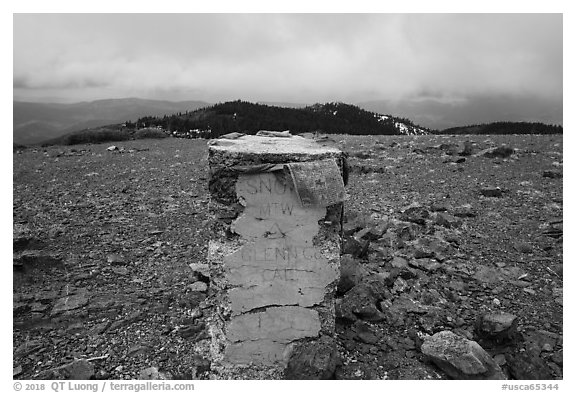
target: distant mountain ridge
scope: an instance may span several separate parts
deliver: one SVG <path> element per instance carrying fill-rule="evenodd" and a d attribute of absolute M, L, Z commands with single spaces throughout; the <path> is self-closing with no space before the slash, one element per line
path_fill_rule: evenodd
<path fill-rule="evenodd" d="M 563 134 L 563 127 L 559 125 L 550 125 L 537 122 L 492 122 L 494 123 L 472 125 L 448 128 L 439 132 L 439 134 L 458 135 L 462 135 L 466 134 L 470 135 L 479 134 L 484 135 L 507 134 Z"/>
<path fill-rule="evenodd" d="M 126 124 L 138 127 L 156 125 L 171 133 L 185 134 L 195 129 L 197 136 L 218 136 L 228 131 L 253 132 L 263 129 L 278 130 L 290 129 L 294 133 L 318 131 L 328 133 L 395 135 L 447 134 L 532 133 L 562 133 L 562 126 L 554 126 L 541 123 L 517 122 L 499 122 L 453 127 L 440 131 L 431 130 L 403 117 L 382 114 L 387 106 L 380 106 L 381 111 L 369 110 L 362 103 L 357 106 L 336 102 L 310 105 L 280 102 L 252 103 L 240 100 L 217 104 L 212 104 L 202 101 L 172 101 L 125 98 L 68 104 L 13 101 L 13 142 L 20 144 L 37 144 L 79 131 L 113 125 L 112 128 L 120 128 L 119 124 Z"/>
<path fill-rule="evenodd" d="M 409 120 L 367 111 L 356 106 L 337 102 L 313 105 L 300 108 L 273 106 L 237 100 L 218 104 L 189 112 L 160 117 L 150 116 L 141 118 L 134 124 L 129 124 L 131 128 L 154 127 L 161 128 L 176 136 L 191 136 L 200 135 L 213 138 L 232 132 L 240 132 L 253 134 L 260 130 L 273 130 L 278 131 L 289 130 L 294 134 L 309 132 L 318 132 L 328 134 L 374 135 L 417 135 L 428 134 L 431 130 L 416 125 Z"/>
<path fill-rule="evenodd" d="M 122 99 L 109 99 L 69 104 L 51 103 L 38 103 L 17 101 L 13 101 L 13 142 L 27 144 L 37 143 L 63 135 L 78 130 L 135 120 L 144 116 L 170 114 L 189 110 L 193 110 L 210 105 L 202 101 L 183 101 L 177 102 L 158 100 L 151 100 L 135 98 L 126 98 Z"/>

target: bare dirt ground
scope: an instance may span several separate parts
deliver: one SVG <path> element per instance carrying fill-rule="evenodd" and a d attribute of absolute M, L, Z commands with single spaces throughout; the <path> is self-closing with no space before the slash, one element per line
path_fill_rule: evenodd
<path fill-rule="evenodd" d="M 563 136 L 523 136 L 333 137 L 350 156 L 351 171 L 346 210 L 347 269 L 339 297 L 337 335 L 341 362 L 334 377 L 344 379 L 447 379 L 447 375 L 430 363 L 420 350 L 423 338 L 446 329 L 480 342 L 510 378 L 561 379 L 563 359 L 562 252 L 562 182 Z M 191 269 L 189 264 L 206 262 L 208 211 L 206 140 L 169 139 L 116 142 L 120 150 L 107 151 L 108 144 L 27 149 L 13 154 L 14 240 L 13 309 L 14 379 L 66 378 L 75 373 L 95 379 L 172 378 L 176 379 L 211 378 L 209 357 L 194 351 L 198 343 L 209 339 L 203 322 L 202 303 L 208 291 L 206 278 Z M 496 344 L 482 336 L 476 326 L 481 315 L 502 310 L 517 317 L 517 335 Z M 507 157 L 460 155 L 454 146 L 470 140 L 473 153 L 504 144 L 516 150 Z M 355 304 L 366 301 L 373 306 L 371 313 L 357 312 Z"/>

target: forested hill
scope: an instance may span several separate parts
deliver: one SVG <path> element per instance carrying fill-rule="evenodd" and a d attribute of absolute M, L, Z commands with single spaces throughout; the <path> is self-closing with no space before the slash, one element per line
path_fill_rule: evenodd
<path fill-rule="evenodd" d="M 188 112 L 163 117 L 151 116 L 141 118 L 134 123 L 126 123 L 127 128 L 160 127 L 176 136 L 200 136 L 213 138 L 232 132 L 240 132 L 252 134 L 260 130 L 269 130 L 280 131 L 289 130 L 294 134 L 317 131 L 328 134 L 377 135 L 418 135 L 430 133 L 428 129 L 415 125 L 409 120 L 387 115 L 382 115 L 364 110 L 356 106 L 340 103 L 317 104 L 301 108 L 289 108 L 257 104 L 239 100 L 230 102 L 222 103 Z"/>
<path fill-rule="evenodd" d="M 450 134 L 454 135 L 471 134 L 484 134 L 491 135 L 498 134 L 563 134 L 563 127 L 559 125 L 551 125 L 535 122 L 495 122 L 493 123 L 472 125 L 445 129 L 439 132 L 441 134 Z"/>

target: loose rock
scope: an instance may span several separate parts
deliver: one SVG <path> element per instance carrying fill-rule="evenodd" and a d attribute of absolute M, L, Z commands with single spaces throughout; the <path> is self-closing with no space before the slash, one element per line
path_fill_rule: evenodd
<path fill-rule="evenodd" d="M 443 331 L 425 339 L 421 348 L 422 352 L 426 355 L 441 369 L 453 379 L 505 379 L 503 372 L 489 354 L 477 343 L 457 335 L 449 331 Z"/>
<path fill-rule="evenodd" d="M 64 379 L 79 380 L 89 380 L 94 374 L 94 367 L 91 363 L 84 359 L 76 360 L 68 364 L 57 370 L 57 374 L 60 374 Z"/>
<path fill-rule="evenodd" d="M 502 189 L 501 191 L 500 187 L 485 187 L 480 190 L 481 195 L 485 196 L 486 197 L 501 197 L 502 195 Z"/>
<path fill-rule="evenodd" d="M 341 259 L 340 268 L 340 278 L 337 289 L 337 294 L 343 294 L 345 293 L 359 283 L 363 278 L 367 276 L 367 272 L 359 263 L 356 259 L 349 255 L 343 255 Z"/>
<path fill-rule="evenodd" d="M 522 380 L 545 380 L 552 379 L 553 377 L 549 367 L 545 361 L 533 350 L 526 350 L 528 351 L 520 352 L 506 356 L 506 359 L 510 372 L 515 379 Z"/>
<path fill-rule="evenodd" d="M 322 380 L 333 379 L 337 365 L 339 364 L 338 354 L 335 341 L 331 337 L 325 336 L 321 336 L 318 340 L 303 342 L 296 346 L 289 360 L 285 373 L 285 378 L 291 380 Z"/>
<path fill-rule="evenodd" d="M 447 228 L 456 228 L 461 226 L 463 221 L 459 218 L 455 216 L 451 215 L 447 213 L 435 213 L 433 217 L 432 218 L 434 223 L 437 225 L 443 226 Z"/>
<path fill-rule="evenodd" d="M 88 304 L 88 296 L 84 293 L 80 293 L 73 295 L 67 296 L 58 300 L 54 306 L 52 310 L 51 315 L 56 315 L 60 313 L 72 310 L 83 307 Z"/>
<path fill-rule="evenodd" d="M 514 149 L 510 147 L 506 146 L 500 146 L 498 147 L 485 149 L 476 154 L 478 155 L 476 156 L 480 156 L 488 158 L 507 158 L 511 156 L 514 152 Z"/>
<path fill-rule="evenodd" d="M 189 289 L 193 292 L 206 292 L 208 288 L 207 284 L 201 281 L 197 281 L 189 285 Z"/>
<path fill-rule="evenodd" d="M 560 170 L 547 170 L 543 172 L 543 177 L 554 179 L 562 178 L 563 176 L 563 172 Z"/>
<path fill-rule="evenodd" d="M 375 304 L 382 299 L 369 285 L 365 283 L 361 283 L 348 291 L 340 301 L 336 304 L 336 318 L 349 323 L 361 319 L 368 321 L 379 321 L 384 319 L 384 317 Z"/>
<path fill-rule="evenodd" d="M 494 312 L 485 314 L 479 317 L 476 324 L 476 330 L 480 337 L 492 339 L 499 342 L 511 339 L 516 335 L 516 330 L 518 317 L 512 314 L 505 312 Z"/>

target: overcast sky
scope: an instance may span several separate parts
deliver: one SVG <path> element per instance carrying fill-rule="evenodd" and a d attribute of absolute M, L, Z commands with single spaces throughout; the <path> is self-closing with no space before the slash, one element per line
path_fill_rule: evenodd
<path fill-rule="evenodd" d="M 393 102 L 416 102 L 425 100 L 454 105 L 479 97 L 516 97 L 535 100 L 561 109 L 562 99 L 562 14 L 136 14 L 14 14 L 14 98 L 23 100 L 74 101 L 124 97 L 156 98 L 174 100 L 192 99 L 214 102 L 236 99 L 304 103 L 339 101 L 354 103 L 378 100 Z"/>

